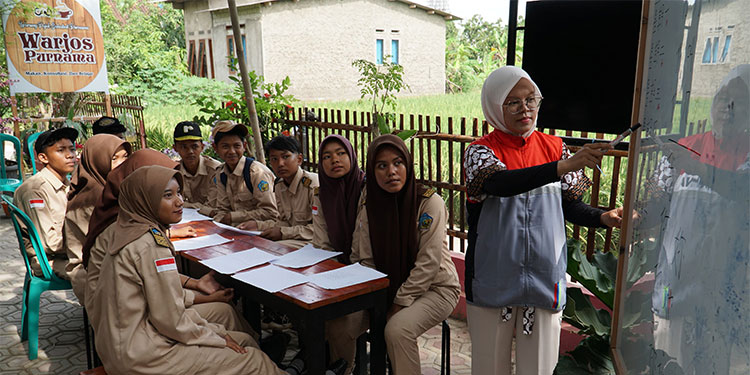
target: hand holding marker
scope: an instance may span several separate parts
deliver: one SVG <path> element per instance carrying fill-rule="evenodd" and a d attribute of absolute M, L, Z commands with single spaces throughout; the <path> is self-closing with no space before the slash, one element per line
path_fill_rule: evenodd
<path fill-rule="evenodd" d="M 608 144 L 612 148 L 613 148 L 627 137 L 634 131 L 641 127 L 641 123 L 637 123 L 618 136 Z M 603 174 L 603 172 L 599 166 L 598 165 L 596 166 L 600 173 Z"/>

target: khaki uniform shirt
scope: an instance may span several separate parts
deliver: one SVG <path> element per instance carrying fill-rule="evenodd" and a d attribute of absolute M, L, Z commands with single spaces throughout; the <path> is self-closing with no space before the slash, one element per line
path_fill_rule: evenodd
<path fill-rule="evenodd" d="M 195 175 L 190 175 L 182 162 L 179 170 L 183 177 L 184 182 L 182 195 L 185 201 L 185 207 L 198 209 L 202 214 L 207 215 L 216 207 L 216 187 L 214 181 L 215 174 L 221 165 L 219 161 L 205 155 L 201 155 L 199 161 L 199 165 Z"/>
<path fill-rule="evenodd" d="M 248 220 L 275 220 L 278 214 L 276 200 L 273 191 L 274 175 L 266 166 L 256 161 L 250 164 L 250 178 L 253 189 L 249 191 L 245 183 L 243 172 L 245 161 L 244 155 L 239 161 L 233 172 L 229 171 L 225 163 L 218 169 L 216 174 L 217 208 L 218 213 L 214 216 L 214 220 L 220 221 L 228 214 L 231 218 L 231 225 L 237 225 Z M 226 173 L 227 177 L 226 187 L 220 180 L 220 172 Z"/>
<path fill-rule="evenodd" d="M 279 212 L 279 216 L 277 220 L 273 220 L 257 221 L 258 229 L 262 231 L 271 228 L 278 226 L 282 234 L 282 240 L 302 240 L 308 242 L 313 239 L 312 210 L 313 195 L 315 188 L 319 187 L 318 175 L 299 168 L 291 184 L 287 185 L 281 178 L 277 179 L 274 184 L 274 192 Z"/>
<path fill-rule="evenodd" d="M 82 265 L 82 249 L 88 230 L 90 218 L 94 209 L 93 205 L 88 207 L 80 207 L 76 209 L 67 211 L 65 215 L 64 228 L 64 247 L 67 251 L 68 263 L 66 267 L 66 272 L 73 286 L 74 293 L 82 304 L 84 303 L 85 278 L 85 271 Z"/>
<path fill-rule="evenodd" d="M 108 373 L 119 374 L 135 373 L 150 374 L 174 373 L 178 374 L 191 373 L 192 361 L 184 359 L 181 350 L 185 345 L 224 348 L 226 331 L 222 325 L 206 322 L 194 309 L 185 307 L 184 294 L 173 253 L 170 248 L 157 245 L 154 234 L 149 231 L 114 254 L 107 252 L 102 260 L 98 280 L 92 293 L 87 296 L 87 310 L 96 334 L 98 352 Z"/>
<path fill-rule="evenodd" d="M 425 195 L 431 195 L 422 201 L 419 208 L 418 221 L 418 243 L 419 249 L 414 267 L 406 281 L 400 286 L 394 299 L 394 303 L 401 306 L 408 307 L 428 290 L 432 290 L 447 298 L 451 294 L 455 300 L 460 293 L 460 285 L 457 272 L 450 256 L 447 233 L 447 214 L 444 202 L 438 194 L 432 194 L 432 190 Z M 351 259 L 352 263 L 358 262 L 367 267 L 375 268 L 369 233 L 369 223 L 365 204 L 366 200 L 366 188 L 361 195 L 353 238 Z"/>
<path fill-rule="evenodd" d="M 25 212 L 35 226 L 43 247 L 54 271 L 60 277 L 67 278 L 65 271 L 67 256 L 63 241 L 63 231 L 67 202 L 67 195 L 70 184 L 68 180 L 60 181 L 49 168 L 44 168 L 35 175 L 26 180 L 14 193 L 14 205 Z M 42 275 L 40 266 L 28 236 L 25 232 L 24 235 L 26 249 L 32 269 L 35 275 Z"/>

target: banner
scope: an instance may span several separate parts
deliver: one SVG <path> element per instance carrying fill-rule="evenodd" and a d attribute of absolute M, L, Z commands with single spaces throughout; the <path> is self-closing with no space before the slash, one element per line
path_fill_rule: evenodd
<path fill-rule="evenodd" d="M 101 24 L 99 0 L 0 0 L 0 9 L 4 10 L 2 17 L 9 73 L 11 94 L 33 92 L 68 92 L 81 91 L 108 92 L 108 83 Z"/>

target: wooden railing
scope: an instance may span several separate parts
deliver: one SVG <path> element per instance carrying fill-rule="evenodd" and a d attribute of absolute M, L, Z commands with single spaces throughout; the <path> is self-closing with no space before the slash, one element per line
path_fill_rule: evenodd
<path fill-rule="evenodd" d="M 147 148 L 145 127 L 143 113 L 143 108 L 140 98 L 126 95 L 109 95 L 112 111 L 112 116 L 120 119 L 123 115 L 132 123 L 138 142 L 131 142 L 136 149 Z M 104 93 L 83 93 L 80 99 L 80 113 L 86 116 L 93 116 L 100 117 L 106 115 L 106 97 Z"/>
<path fill-rule="evenodd" d="M 402 130 L 409 129 L 417 130 L 417 134 L 407 142 L 415 160 L 415 176 L 420 183 L 436 188 L 445 201 L 448 212 L 448 233 L 453 239 L 449 244 L 450 250 L 465 252 L 467 244 L 466 192 L 462 159 L 466 147 L 473 141 L 490 132 L 491 128 L 484 120 L 462 118 L 458 119 L 419 115 L 399 115 L 391 126 Z M 372 120 L 370 113 L 343 110 L 297 108 L 285 123 L 293 127 L 303 149 L 305 170 L 317 171 L 319 145 L 324 137 L 330 134 L 339 134 L 350 140 L 355 150 L 360 165 L 364 170 L 367 147 L 373 139 L 369 125 Z M 605 157 L 605 177 L 595 170 L 592 178 L 594 185 L 584 200 L 597 207 L 611 210 L 622 203 L 628 144 L 624 143 L 619 148 L 608 152 Z M 618 240 L 619 230 L 584 228 L 571 225 L 571 236 L 586 240 L 588 254 L 592 253 L 597 242 L 604 251 L 609 251 Z M 572 151 L 579 149 L 583 143 L 591 141 L 586 133 L 574 139 L 571 132 L 544 129 L 545 133 L 561 136 Z M 591 134 L 598 139 L 605 139 L 604 134 Z"/>

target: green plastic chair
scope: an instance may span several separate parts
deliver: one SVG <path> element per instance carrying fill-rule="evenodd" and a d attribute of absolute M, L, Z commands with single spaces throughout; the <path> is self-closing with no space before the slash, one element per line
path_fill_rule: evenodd
<path fill-rule="evenodd" d="M 0 158 L 3 162 L 0 162 L 0 192 L 13 192 L 23 183 L 23 175 L 20 163 L 22 157 L 21 152 L 21 144 L 19 139 L 11 135 L 0 133 Z M 14 144 L 16 153 L 16 160 L 18 163 L 18 174 L 19 178 L 8 178 L 4 157 L 5 155 L 5 146 L 6 142 L 10 142 Z"/>
<path fill-rule="evenodd" d="M 32 170 L 32 175 L 37 174 L 36 163 L 36 154 L 34 149 L 34 145 L 37 139 L 43 132 L 38 132 L 31 135 L 27 138 L 27 150 L 30 157 Z"/>
<path fill-rule="evenodd" d="M 43 292 L 49 290 L 63 290 L 72 289 L 71 283 L 56 276 L 49 265 L 46 255 L 37 231 L 32 222 L 26 214 L 13 205 L 12 200 L 8 195 L 2 195 L 2 199 L 8 206 L 11 212 L 11 217 L 16 233 L 20 248 L 27 270 L 24 282 L 21 329 L 21 341 L 28 340 L 29 360 L 35 360 L 38 355 L 38 342 L 40 297 Z M 29 237 L 41 267 L 43 275 L 39 277 L 33 274 L 25 247 L 23 234 L 19 219 L 27 229 L 28 227 Z"/>

